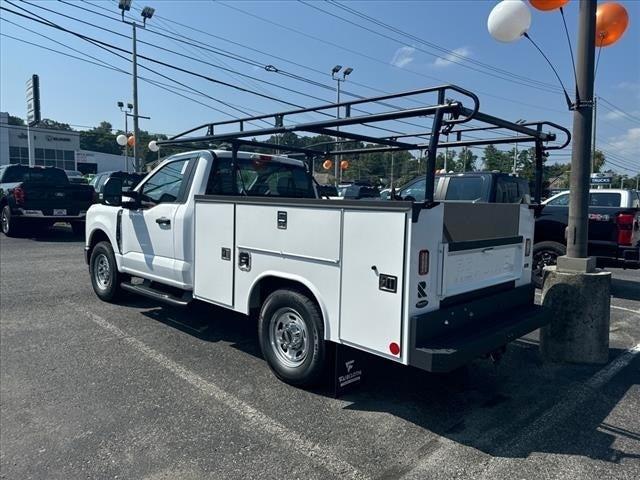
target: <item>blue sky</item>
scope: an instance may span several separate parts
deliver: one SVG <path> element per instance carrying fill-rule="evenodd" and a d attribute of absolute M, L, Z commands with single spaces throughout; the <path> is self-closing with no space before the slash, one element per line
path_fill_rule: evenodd
<path fill-rule="evenodd" d="M 486 19 L 496 1 L 361 1 L 342 4 L 419 38 L 409 38 L 379 27 L 328 2 L 243 2 L 134 0 L 135 8 L 148 5 L 157 9 L 149 27 L 186 37 L 199 44 L 222 49 L 232 57 L 219 55 L 140 30 L 138 39 L 152 45 L 139 44 L 139 53 L 168 63 L 297 104 L 311 107 L 320 101 L 241 77 L 210 65 L 227 68 L 329 101 L 335 99 L 335 93 L 237 60 L 240 55 L 260 65 L 271 64 L 284 71 L 332 86 L 329 70 L 335 63 L 355 68 L 344 89 L 362 95 L 375 95 L 375 90 L 396 91 L 454 82 L 479 94 L 482 111 L 509 119 L 550 120 L 571 128 L 571 117 L 549 66 L 526 40 L 504 45 L 493 40 L 486 31 Z M 0 110 L 25 117 L 24 83 L 32 73 L 40 74 L 43 116 L 74 125 L 92 126 L 105 119 L 122 129 L 124 120 L 116 105 L 117 100 L 131 101 L 131 77 L 5 37 L 0 37 L 1 71 Z M 640 170 L 640 32 L 640 1 L 622 1 L 630 14 L 630 26 L 620 42 L 602 50 L 596 84 L 597 95 L 602 97 L 597 126 L 598 147 L 609 154 L 611 168 L 633 174 Z M 139 85 L 140 113 L 152 118 L 140 121 L 143 129 L 173 134 L 205 122 L 230 118 L 219 112 L 141 81 Z M 87 54 L 129 71 L 130 63 L 67 33 L 63 33 L 2 11 L 2 18 L 34 30 L 30 32 L 3 20 L 0 33 L 83 57 Z M 573 84 L 573 71 L 559 12 L 544 13 L 533 9 L 530 33 L 555 65 L 568 88 Z M 143 61 L 139 63 L 245 111 L 273 112 L 290 108 L 285 105 Z M 36 2 L 41 6 L 130 36 L 131 28 L 105 16 L 118 17 L 117 1 L 65 3 L 52 1 Z M 62 26 L 130 50 L 131 41 L 19 1 L 13 2 Z M 570 34 L 575 47 L 578 1 L 572 0 L 565 9 Z M 180 92 L 211 106 L 238 116 L 236 110 L 191 92 Z M 166 83 L 170 82 L 142 69 L 140 75 Z M 417 131 L 415 127 L 395 123 L 394 130 Z M 552 157 L 558 161 L 568 161 L 568 150 Z M 155 48 L 154 44 L 179 52 L 178 56 Z M 503 71 L 488 70 L 470 62 L 480 62 Z M 333 16 L 338 15 L 374 31 L 369 31 Z M 64 44 L 60 46 L 34 33 L 38 32 Z M 185 54 L 203 60 L 209 65 L 185 58 Z M 98 11 L 94 14 L 77 7 Z M 13 9 L 5 0 L 1 5 Z M 174 20 L 192 28 L 169 22 Z"/>

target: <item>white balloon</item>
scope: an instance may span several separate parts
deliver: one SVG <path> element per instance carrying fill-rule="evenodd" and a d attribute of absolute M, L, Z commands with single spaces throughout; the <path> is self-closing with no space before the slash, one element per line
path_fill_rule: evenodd
<path fill-rule="evenodd" d="M 151 152 L 155 152 L 159 151 L 160 148 L 155 140 L 153 140 L 149 142 L 148 147 Z"/>
<path fill-rule="evenodd" d="M 503 0 L 494 7 L 488 18 L 487 25 L 489 33 L 497 40 L 505 43 L 515 41 L 522 37 L 529 29 L 531 25 L 531 14 L 529 9 L 525 3 L 521 0 Z"/>
<path fill-rule="evenodd" d="M 127 143 L 127 136 L 123 134 L 121 134 L 116 137 L 116 142 L 121 146 L 125 146 Z"/>

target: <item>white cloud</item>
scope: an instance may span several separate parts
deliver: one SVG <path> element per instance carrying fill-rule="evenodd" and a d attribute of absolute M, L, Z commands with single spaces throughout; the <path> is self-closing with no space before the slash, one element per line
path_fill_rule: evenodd
<path fill-rule="evenodd" d="M 404 46 L 397 49 L 392 58 L 390 64 L 402 68 L 406 66 L 411 63 L 414 59 L 415 48 L 406 46 Z"/>
<path fill-rule="evenodd" d="M 603 146 L 605 151 L 609 151 L 614 154 L 620 155 L 632 161 L 636 167 L 640 170 L 640 160 L 638 157 L 638 153 L 640 150 L 640 127 L 634 127 L 628 129 L 624 134 L 612 137 L 608 139 L 608 143 Z"/>
<path fill-rule="evenodd" d="M 618 110 L 614 110 L 607 112 L 603 117 L 608 120 L 616 120 L 624 117 L 624 113 Z"/>
<path fill-rule="evenodd" d="M 464 46 L 454 49 L 451 54 L 448 54 L 443 57 L 436 58 L 436 59 L 433 63 L 434 66 L 439 67 L 444 67 L 452 65 L 454 61 L 460 62 L 461 58 L 459 57 L 468 57 L 471 55 L 471 51 L 469 47 Z"/>

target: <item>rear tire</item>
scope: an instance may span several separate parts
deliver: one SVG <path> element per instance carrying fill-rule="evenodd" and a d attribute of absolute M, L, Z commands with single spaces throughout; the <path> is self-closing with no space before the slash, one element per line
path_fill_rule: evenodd
<path fill-rule="evenodd" d="M 115 302 L 122 294 L 122 290 L 120 284 L 122 280 L 122 276 L 118 271 L 113 249 L 109 241 L 101 241 L 93 248 L 90 259 L 89 267 L 92 285 L 95 293 L 102 300 L 108 302 Z"/>
<path fill-rule="evenodd" d="M 283 289 L 271 293 L 264 302 L 259 315 L 258 330 L 261 349 L 264 357 L 270 367 L 278 378 L 291 385 L 308 387 L 318 383 L 323 377 L 328 361 L 326 343 L 324 339 L 324 328 L 321 313 L 317 304 L 305 294 L 297 290 Z"/>
<path fill-rule="evenodd" d="M 558 257 L 566 254 L 566 246 L 560 243 L 551 241 L 538 242 L 533 246 L 532 267 L 532 280 L 536 288 L 542 288 L 544 281 L 544 266 L 556 266 Z"/>
<path fill-rule="evenodd" d="M 12 218 L 11 211 L 9 205 L 4 205 L 0 213 L 0 227 L 4 235 L 11 237 L 15 237 L 20 234 L 20 230 L 16 220 Z"/>

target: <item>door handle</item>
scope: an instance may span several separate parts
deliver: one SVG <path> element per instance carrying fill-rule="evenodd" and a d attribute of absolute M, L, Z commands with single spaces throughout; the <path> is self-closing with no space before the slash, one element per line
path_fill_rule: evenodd
<path fill-rule="evenodd" d="M 160 226 L 164 225 L 169 226 L 171 222 L 169 218 L 164 217 L 160 217 L 155 220 L 157 224 L 162 225 Z"/>

